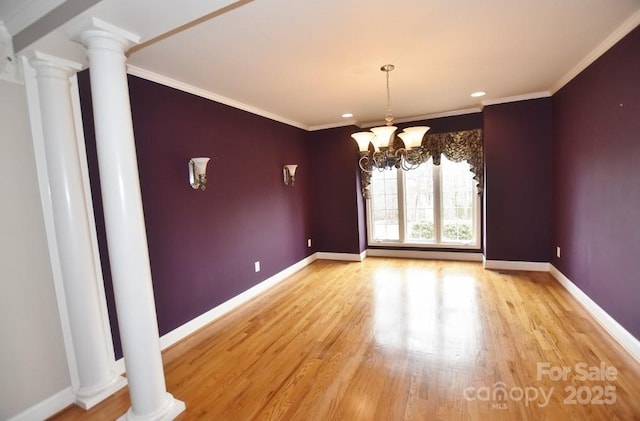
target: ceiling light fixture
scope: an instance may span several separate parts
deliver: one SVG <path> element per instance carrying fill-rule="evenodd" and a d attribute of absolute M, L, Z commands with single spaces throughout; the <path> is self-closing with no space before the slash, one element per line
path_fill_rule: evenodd
<path fill-rule="evenodd" d="M 471 93 L 470 96 L 475 98 L 485 96 L 486 94 L 486 92 L 482 91 L 478 91 Z"/>
<path fill-rule="evenodd" d="M 350 118 L 354 116 L 352 113 L 345 113 L 341 115 L 343 118 Z"/>
<path fill-rule="evenodd" d="M 430 127 L 420 126 L 405 128 L 403 132 L 398 135 L 404 144 L 404 147 L 394 148 L 395 132 L 398 128 L 392 125 L 393 121 L 389 83 L 389 72 L 394 70 L 394 65 L 388 64 L 381 67 L 381 71 L 385 72 L 386 77 L 387 106 L 385 119 L 386 125 L 372 128 L 366 132 L 358 132 L 351 135 L 358 145 L 360 153 L 359 164 L 363 177 L 369 177 L 374 168 L 381 171 L 392 168 L 399 168 L 405 170 L 411 170 L 416 168 L 421 164 L 429 159 L 429 155 L 423 152 L 422 143 L 423 137 Z M 371 143 L 374 147 L 372 154 L 369 149 Z"/>

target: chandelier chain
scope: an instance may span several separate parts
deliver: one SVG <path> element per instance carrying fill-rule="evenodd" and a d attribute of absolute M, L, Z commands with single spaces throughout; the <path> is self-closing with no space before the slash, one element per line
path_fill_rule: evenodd
<path fill-rule="evenodd" d="M 393 168 L 400 169 L 406 171 L 416 169 L 431 157 L 422 145 L 425 133 L 430 129 L 426 126 L 406 127 L 398 136 L 403 144 L 396 144 L 394 134 L 397 129 L 393 124 L 392 106 L 390 90 L 390 72 L 396 67 L 392 64 L 386 64 L 379 69 L 385 72 L 387 101 L 385 118 L 386 126 L 372 127 L 370 131 L 353 133 L 352 136 L 358 145 L 360 156 L 359 163 L 364 198 L 369 198 L 368 188 L 370 184 L 371 176 L 374 170 L 382 171 Z M 374 151 L 370 150 L 372 143 Z"/>
<path fill-rule="evenodd" d="M 391 101 L 390 91 L 389 74 L 390 71 L 393 70 L 393 65 L 386 65 L 381 68 L 386 74 L 386 79 L 387 101 L 387 106 L 385 120 L 387 126 L 391 126 L 393 121 Z"/>

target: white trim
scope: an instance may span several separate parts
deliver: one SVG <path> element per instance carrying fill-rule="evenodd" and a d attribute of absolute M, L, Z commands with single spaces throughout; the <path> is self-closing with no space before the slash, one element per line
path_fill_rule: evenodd
<path fill-rule="evenodd" d="M 114 367 L 114 369 L 118 375 L 122 375 L 126 373 L 126 368 L 124 363 L 124 359 L 122 356 L 120 359 L 116 360 Z"/>
<path fill-rule="evenodd" d="M 319 252 L 312 255 L 271 277 L 257 285 L 161 337 L 160 342 L 163 350 L 191 334 L 202 327 L 234 309 L 272 287 L 289 276 L 316 260 L 363 261 L 367 256 L 376 257 L 414 258 L 438 260 L 446 260 L 484 262 L 484 269 L 495 269 L 537 271 L 549 272 L 591 315 L 602 327 L 636 359 L 640 362 L 640 342 L 620 325 L 551 264 L 542 262 L 503 261 L 491 260 L 485 260 L 481 253 L 463 253 L 408 250 L 368 249 L 360 254 Z M 120 358 L 116 363 L 116 368 L 120 374 L 125 373 L 124 359 Z"/>
<path fill-rule="evenodd" d="M 409 258 L 436 260 L 470 261 L 481 262 L 483 258 L 482 253 L 464 252 L 425 251 L 421 250 L 382 249 L 367 249 L 367 255 L 371 257 L 386 257 Z"/>
<path fill-rule="evenodd" d="M 23 421 L 42 420 L 47 418 L 73 404 L 75 400 L 75 396 L 71 388 L 67 387 L 59 392 L 39 402 L 33 406 L 8 419 L 8 421 Z"/>
<path fill-rule="evenodd" d="M 472 108 L 462 109 L 436 113 L 413 116 L 401 118 L 394 118 L 394 124 L 397 123 L 414 122 L 424 120 L 428 120 L 440 118 L 471 114 L 478 113 L 482 111 L 482 107 L 476 107 Z M 368 128 L 383 125 L 387 123 L 384 121 L 376 121 L 372 122 L 357 123 L 356 125 L 361 128 Z"/>
<path fill-rule="evenodd" d="M 292 126 L 300 128 L 308 131 L 309 127 L 303 124 L 266 111 L 214 93 L 198 87 L 179 81 L 139 67 L 127 64 L 127 73 L 153 82 L 185 92 L 239 109 L 260 116 Z"/>
<path fill-rule="evenodd" d="M 444 223 L 442 219 L 442 166 L 431 165 L 433 190 L 433 199 L 434 241 L 406 241 L 406 210 L 405 206 L 406 200 L 405 182 L 406 178 L 406 171 L 397 170 L 396 176 L 397 180 L 397 195 L 399 236 L 397 240 L 375 240 L 373 230 L 374 224 L 372 220 L 372 205 L 373 197 L 365 199 L 365 211 L 367 223 L 367 244 L 372 247 L 393 248 L 430 248 L 473 251 L 480 249 L 481 236 L 480 232 L 481 224 L 481 209 L 482 205 L 480 195 L 476 195 L 472 202 L 473 212 L 473 223 L 476 233 L 474 241 L 458 242 L 449 242 L 443 241 L 442 234 Z M 471 180 L 473 184 L 472 190 L 477 191 L 474 180 Z"/>
<path fill-rule="evenodd" d="M 31 60 L 40 60 L 50 62 L 59 66 L 64 67 L 76 72 L 82 70 L 83 68 L 82 64 L 72 61 L 61 58 L 47 54 L 37 50 L 29 54 L 28 53 L 26 57 Z"/>
<path fill-rule="evenodd" d="M 351 253 L 345 253 L 323 252 L 318 252 L 315 254 L 318 260 L 323 260 L 351 261 L 360 262 L 364 260 L 367 256 L 367 250 L 359 254 Z"/>
<path fill-rule="evenodd" d="M 109 33 L 118 37 L 125 41 L 129 47 L 140 43 L 141 39 L 139 35 L 114 25 L 95 17 L 84 17 L 75 22 L 74 22 L 66 29 L 66 33 L 72 41 L 83 43 L 82 38 L 83 33 L 94 30 Z"/>
<path fill-rule="evenodd" d="M 342 127 L 353 126 L 360 127 L 355 120 L 351 119 L 341 122 L 331 123 L 319 125 L 311 126 L 309 126 L 307 130 L 311 132 L 314 131 L 337 128 Z"/>
<path fill-rule="evenodd" d="M 585 309 L 613 338 L 616 341 L 640 363 L 640 341 L 637 339 L 614 319 L 585 293 L 554 266 L 550 265 L 549 273 L 582 305 Z"/>
<path fill-rule="evenodd" d="M 71 385 L 71 390 L 77 390 L 79 386 L 79 377 L 71 333 L 70 322 L 66 301 L 63 278 L 61 270 L 59 252 L 56 239 L 52 205 L 49 187 L 48 169 L 46 161 L 45 148 L 36 75 L 27 58 L 22 55 L 22 61 L 32 137 L 38 182 L 44 223 L 55 293 L 57 302 Z"/>
<path fill-rule="evenodd" d="M 317 259 L 316 255 L 311 255 L 276 274 L 245 291 L 171 331 L 161 337 L 160 342 L 161 349 L 163 350 L 172 345 L 185 338 L 206 325 L 226 314 L 271 288 L 296 272 L 307 266 Z"/>
<path fill-rule="evenodd" d="M 160 338 L 160 344 L 161 350 L 165 349 L 194 333 L 203 327 L 233 310 L 271 288 L 277 284 L 318 259 L 317 254 L 315 253 L 276 274 L 234 297 L 167 333 Z M 120 358 L 115 363 L 115 369 L 118 374 L 124 374 L 126 370 L 124 359 Z"/>
<path fill-rule="evenodd" d="M 551 97 L 552 93 L 548 91 L 543 91 L 541 92 L 537 92 L 526 94 L 514 96 L 483 100 L 482 102 L 483 106 L 494 105 L 522 101 L 542 98 Z"/>
<path fill-rule="evenodd" d="M 483 258 L 483 266 L 485 269 L 500 270 L 507 270 L 532 271 L 549 272 L 549 263 L 545 262 L 512 261 L 494 260 L 487 260 Z"/>
<path fill-rule="evenodd" d="M 640 10 L 631 16 L 585 57 L 557 82 L 551 87 L 550 91 L 553 95 L 563 87 L 595 61 L 624 37 L 637 27 L 640 23 Z"/>

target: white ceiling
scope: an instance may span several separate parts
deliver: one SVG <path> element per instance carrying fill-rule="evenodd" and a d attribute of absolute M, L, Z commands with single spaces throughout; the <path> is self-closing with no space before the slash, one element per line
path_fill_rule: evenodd
<path fill-rule="evenodd" d="M 615 42 L 640 23 L 640 0 L 452 0 L 248 0 L 238 1 L 104 0 L 85 13 L 142 36 L 142 45 L 133 49 L 129 59 L 133 74 L 141 74 L 307 129 L 349 124 L 366 125 L 383 120 L 386 104 L 385 77 L 379 66 L 391 62 L 396 68 L 390 75 L 393 114 L 397 120 L 408 120 L 418 117 L 459 113 L 488 104 L 522 98 L 547 96 L 553 93 Z M 83 48 L 67 43 L 68 36 L 63 28 L 28 48 L 77 60 Z M 479 90 L 487 91 L 485 98 L 470 98 L 470 93 Z M 355 116 L 347 121 L 340 116 L 347 111 Z M 158 37 L 171 31 L 170 36 Z"/>

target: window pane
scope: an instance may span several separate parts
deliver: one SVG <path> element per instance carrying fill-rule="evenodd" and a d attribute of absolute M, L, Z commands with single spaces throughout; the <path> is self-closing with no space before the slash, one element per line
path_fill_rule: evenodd
<path fill-rule="evenodd" d="M 446 242 L 459 242 L 466 243 L 474 240 L 474 213 L 473 208 L 475 197 L 475 190 L 473 177 L 468 163 L 464 161 L 459 163 L 452 162 L 442 155 L 441 164 L 442 204 L 442 240 Z"/>
<path fill-rule="evenodd" d="M 381 171 L 373 170 L 371 181 L 371 205 L 372 233 L 374 241 L 391 240 L 399 240 L 399 221 L 398 206 L 397 183 L 397 171 L 396 169 Z"/>
<path fill-rule="evenodd" d="M 435 240 L 434 220 L 433 173 L 433 168 L 432 161 L 430 160 L 426 163 L 421 165 L 416 169 L 405 172 L 405 187 L 406 239 L 410 241 L 431 241 Z"/>

